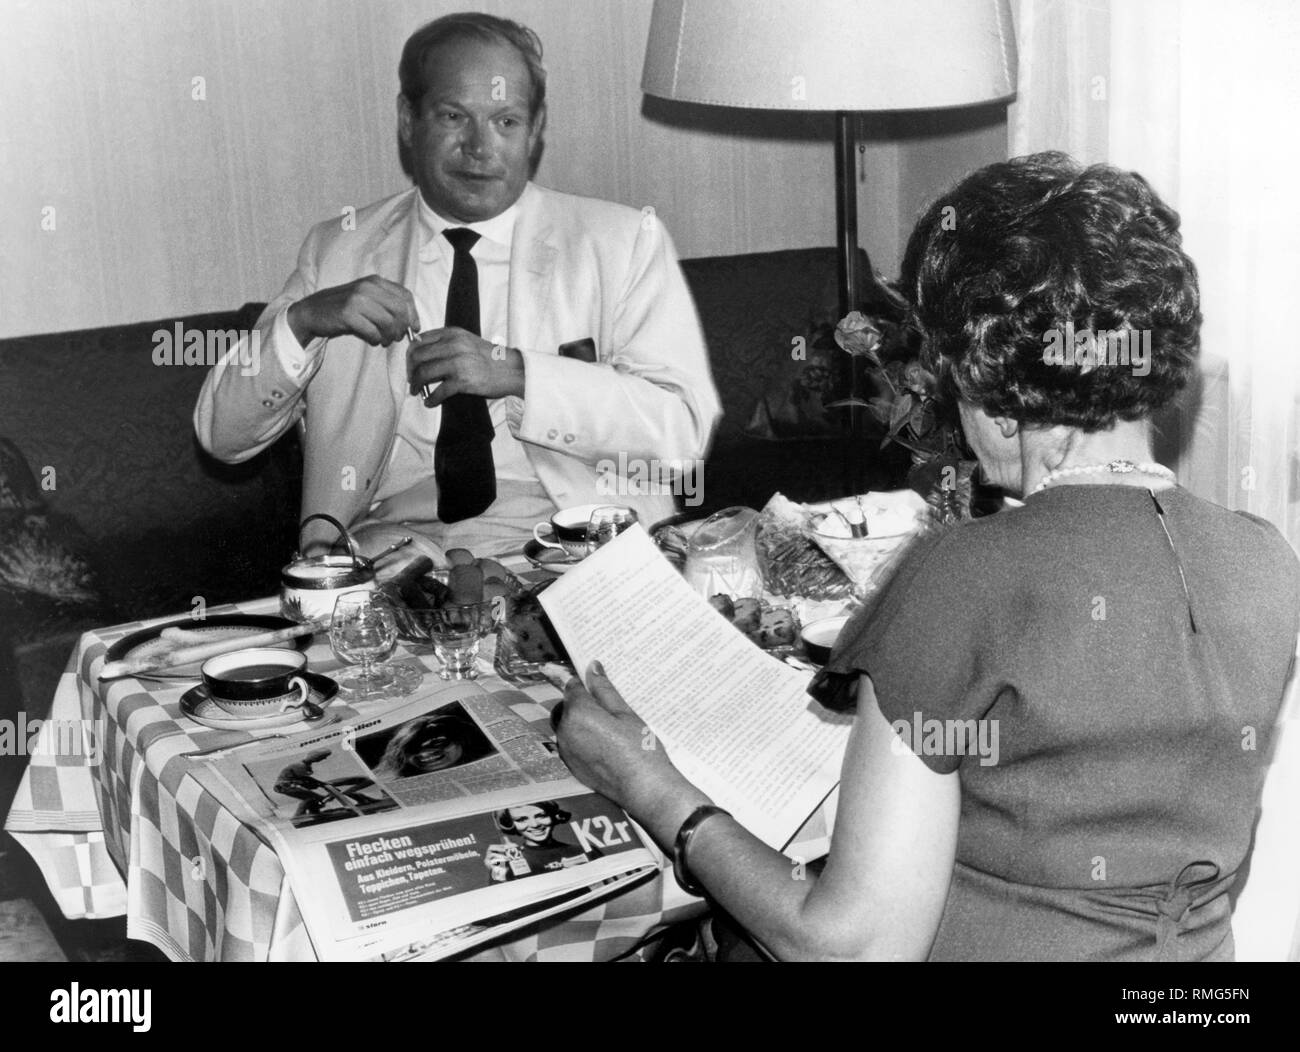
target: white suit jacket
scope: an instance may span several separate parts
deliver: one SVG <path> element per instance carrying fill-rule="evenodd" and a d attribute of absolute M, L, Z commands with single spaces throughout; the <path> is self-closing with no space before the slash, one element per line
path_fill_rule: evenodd
<path fill-rule="evenodd" d="M 633 506 L 647 525 L 674 512 L 670 485 L 645 493 L 648 462 L 690 464 L 703 459 L 721 411 L 697 315 L 666 231 L 656 217 L 618 204 L 558 193 L 530 183 L 520 197 L 509 272 L 507 342 L 523 353 L 526 398 L 507 398 L 507 425 L 522 443 L 546 492 L 558 508 L 588 503 L 619 503 Z M 417 188 L 412 189 L 358 211 L 353 230 L 334 219 L 313 227 L 300 251 L 297 269 L 257 322 L 260 369 L 240 368 L 249 360 L 243 346 L 232 349 L 206 378 L 194 413 L 195 430 L 203 447 L 219 459 L 234 463 L 253 457 L 301 419 L 304 426 L 304 473 L 301 515 L 324 511 L 348 525 L 365 517 L 390 455 L 406 380 L 406 340 L 380 349 L 351 336 L 330 339 L 300 380 L 285 374 L 272 338 L 276 316 L 305 295 L 373 273 L 415 289 L 418 244 Z M 591 364 L 559 356 L 559 345 L 591 337 L 599 359 Z M 632 487 L 596 474 L 611 464 L 631 464 Z M 317 519 L 306 541 L 330 536 L 333 532 Z"/>

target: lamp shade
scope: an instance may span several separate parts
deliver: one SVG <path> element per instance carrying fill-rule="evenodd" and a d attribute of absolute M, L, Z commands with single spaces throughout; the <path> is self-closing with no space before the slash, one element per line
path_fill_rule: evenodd
<path fill-rule="evenodd" d="M 945 108 L 991 102 L 1013 96 L 1016 85 L 1016 45 L 1008 0 L 655 0 L 642 79 L 644 93 L 673 100 L 724 106 L 792 110 L 876 111 Z"/>

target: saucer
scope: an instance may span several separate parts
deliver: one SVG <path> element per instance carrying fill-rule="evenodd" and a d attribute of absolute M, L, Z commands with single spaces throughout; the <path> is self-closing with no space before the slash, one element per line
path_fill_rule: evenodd
<path fill-rule="evenodd" d="M 270 729 L 284 727 L 306 721 L 300 709 L 295 708 L 286 712 L 258 718 L 242 718 L 232 716 L 220 708 L 212 701 L 206 685 L 201 684 L 184 693 L 180 701 L 181 714 L 206 727 L 219 730 Z M 339 690 L 337 682 L 319 673 L 305 672 L 303 676 L 310 686 L 309 700 L 323 708 L 335 697 Z"/>
<path fill-rule="evenodd" d="M 523 549 L 523 556 L 536 568 L 562 574 L 583 560 L 574 558 L 561 550 L 545 546 L 534 539 L 527 542 Z"/>

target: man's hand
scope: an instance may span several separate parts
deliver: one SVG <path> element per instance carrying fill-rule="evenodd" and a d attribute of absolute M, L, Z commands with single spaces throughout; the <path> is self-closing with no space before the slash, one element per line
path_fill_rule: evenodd
<path fill-rule="evenodd" d="M 588 671 L 589 690 L 575 677 L 566 685 L 564 701 L 555 722 L 561 757 L 579 780 L 628 810 L 639 821 L 651 826 L 651 818 L 662 819 L 668 840 L 694 807 L 709 800 L 682 775 L 648 727 L 626 703 L 595 662 Z"/>
<path fill-rule="evenodd" d="M 401 285 L 373 274 L 347 284 L 320 290 L 292 304 L 288 310 L 287 321 L 299 343 L 305 347 L 313 339 L 352 334 L 372 346 L 386 345 L 406 336 L 408 329 L 417 330 L 420 324 L 416 306 L 410 291 Z"/>
<path fill-rule="evenodd" d="M 425 332 L 407 350 L 407 371 L 411 394 L 419 394 L 424 386 L 436 383 L 441 385 L 424 401 L 427 408 L 437 406 L 455 394 L 469 394 L 492 398 L 524 395 L 524 368 L 522 356 L 518 350 L 494 344 L 461 328 L 447 327 Z"/>

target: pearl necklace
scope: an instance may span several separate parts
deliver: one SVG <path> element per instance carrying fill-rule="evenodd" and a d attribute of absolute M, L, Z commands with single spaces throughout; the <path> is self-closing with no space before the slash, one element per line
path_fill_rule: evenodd
<path fill-rule="evenodd" d="M 1152 462 L 1138 464 L 1126 459 L 1117 459 L 1106 463 L 1060 469 L 1050 472 L 1041 479 L 1030 495 L 1036 494 L 1057 480 L 1069 477 L 1104 472 L 1120 474 L 1141 473 L 1176 482 L 1176 475 L 1172 470 L 1162 465 Z"/>

